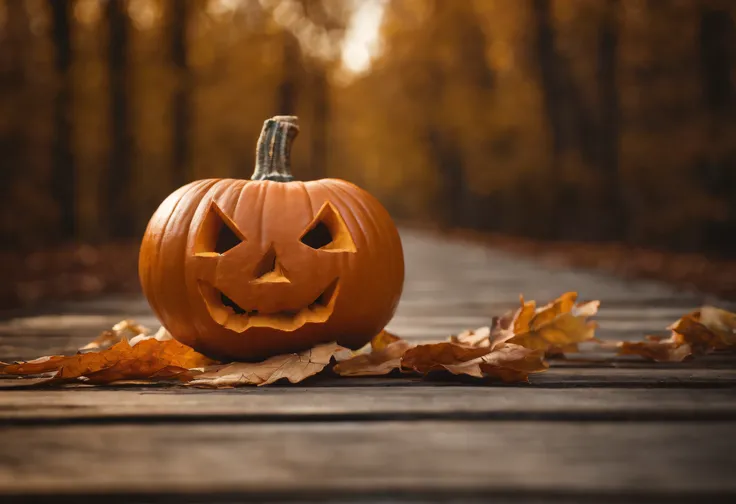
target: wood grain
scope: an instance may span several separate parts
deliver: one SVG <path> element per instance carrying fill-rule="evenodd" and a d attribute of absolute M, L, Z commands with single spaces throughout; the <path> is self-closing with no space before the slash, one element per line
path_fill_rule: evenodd
<path fill-rule="evenodd" d="M 38 492 L 93 491 L 126 492 L 147 490 L 204 492 L 213 491 L 289 492 L 296 495 L 303 491 L 398 491 L 416 488 L 450 490 L 501 491 L 516 488 L 540 491 L 624 492 L 642 489 L 665 492 L 693 492 L 736 491 L 736 483 L 731 470 L 736 461 L 732 422 L 634 423 L 584 423 L 427 421 L 423 422 L 255 424 L 69 426 L 4 428 L 0 433 L 0 488 L 7 492 Z"/>
<path fill-rule="evenodd" d="M 0 395 L 0 425 L 22 425 L 84 422 L 88 424 L 100 423 L 201 422 L 296 422 L 327 421 L 340 422 L 350 418 L 365 421 L 389 421 L 395 418 L 500 420 L 513 418 L 522 421 L 549 420 L 630 420 L 736 419 L 736 389 L 604 389 L 574 388 L 555 390 L 532 388 L 447 386 L 443 387 L 379 387 L 365 386 L 305 388 L 301 387 L 247 388 L 214 391 L 151 389 L 141 391 L 96 389 L 45 391 L 17 391 Z"/>
<path fill-rule="evenodd" d="M 58 502 L 66 496 L 70 502 L 177 502 L 227 503 L 248 500 L 276 502 L 455 502 L 541 502 L 704 502 L 736 496 L 734 429 L 736 425 L 736 359 L 717 355 L 680 364 L 654 365 L 635 358 L 611 360 L 600 354 L 586 354 L 576 360 L 554 361 L 549 372 L 531 376 L 531 384 L 506 385 L 409 378 L 317 378 L 298 385 L 211 391 L 176 388 L 18 389 L 18 380 L 0 379 L 0 502 Z M 568 290 L 579 291 L 581 298 L 602 300 L 598 336 L 607 339 L 640 339 L 644 334 L 660 333 L 679 316 L 707 302 L 731 310 L 734 304 L 654 282 L 624 280 L 588 271 L 560 270 L 473 244 L 439 240 L 436 236 L 404 230 L 402 236 L 408 265 L 404 295 L 389 329 L 415 341 L 441 339 L 465 329 L 487 324 L 491 317 L 517 306 L 519 293 L 543 303 Z M 26 359 L 57 352 L 70 353 L 122 318 L 134 318 L 155 329 L 157 324 L 143 298 L 110 296 L 83 303 L 60 303 L 30 312 L 20 311 L 0 316 L 0 360 Z"/>

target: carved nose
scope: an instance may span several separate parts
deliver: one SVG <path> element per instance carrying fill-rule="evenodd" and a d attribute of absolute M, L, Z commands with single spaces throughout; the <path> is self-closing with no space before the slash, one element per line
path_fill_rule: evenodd
<path fill-rule="evenodd" d="M 273 245 L 272 244 L 259 262 L 254 272 L 254 276 L 253 283 L 290 283 L 290 280 L 286 277 L 282 267 L 278 259 Z"/>

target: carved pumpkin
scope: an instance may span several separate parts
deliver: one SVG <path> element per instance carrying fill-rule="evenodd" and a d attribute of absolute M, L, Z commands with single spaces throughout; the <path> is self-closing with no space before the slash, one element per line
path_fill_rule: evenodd
<path fill-rule="evenodd" d="M 288 155 L 299 128 L 295 117 L 279 116 L 266 120 L 257 146 L 255 171 L 250 180 L 212 179 L 195 181 L 178 189 L 161 204 L 149 222 L 140 250 L 139 271 L 143 291 L 159 320 L 176 339 L 207 355 L 220 359 L 251 360 L 307 349 L 317 344 L 333 341 L 353 349 L 363 346 L 389 322 L 395 311 L 403 286 L 404 273 L 403 252 L 398 232 L 386 210 L 371 195 L 352 184 L 336 178 L 305 182 L 292 180 Z"/>

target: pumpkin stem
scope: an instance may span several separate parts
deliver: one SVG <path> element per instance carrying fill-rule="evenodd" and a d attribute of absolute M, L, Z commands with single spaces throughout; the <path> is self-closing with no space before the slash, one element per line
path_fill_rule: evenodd
<path fill-rule="evenodd" d="M 258 141 L 256 153 L 256 164 L 251 180 L 268 180 L 282 182 L 288 182 L 294 180 L 290 167 L 290 155 L 292 143 L 299 131 L 298 120 L 297 116 L 274 116 L 264 122 L 263 128 Z"/>

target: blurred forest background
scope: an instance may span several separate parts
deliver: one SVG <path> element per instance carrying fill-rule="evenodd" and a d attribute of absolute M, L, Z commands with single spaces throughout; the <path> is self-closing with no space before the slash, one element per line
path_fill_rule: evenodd
<path fill-rule="evenodd" d="M 736 1 L 725 0 L 0 0 L 0 242 L 4 251 L 26 251 L 72 243 L 136 243 L 155 207 L 175 188 L 197 177 L 250 177 L 256 142 L 263 120 L 275 114 L 298 114 L 303 128 L 294 148 L 294 174 L 302 180 L 330 177 L 349 179 L 376 195 L 399 221 L 430 223 L 550 240 L 613 241 L 677 251 L 695 251 L 736 258 L 736 26 Z"/>

